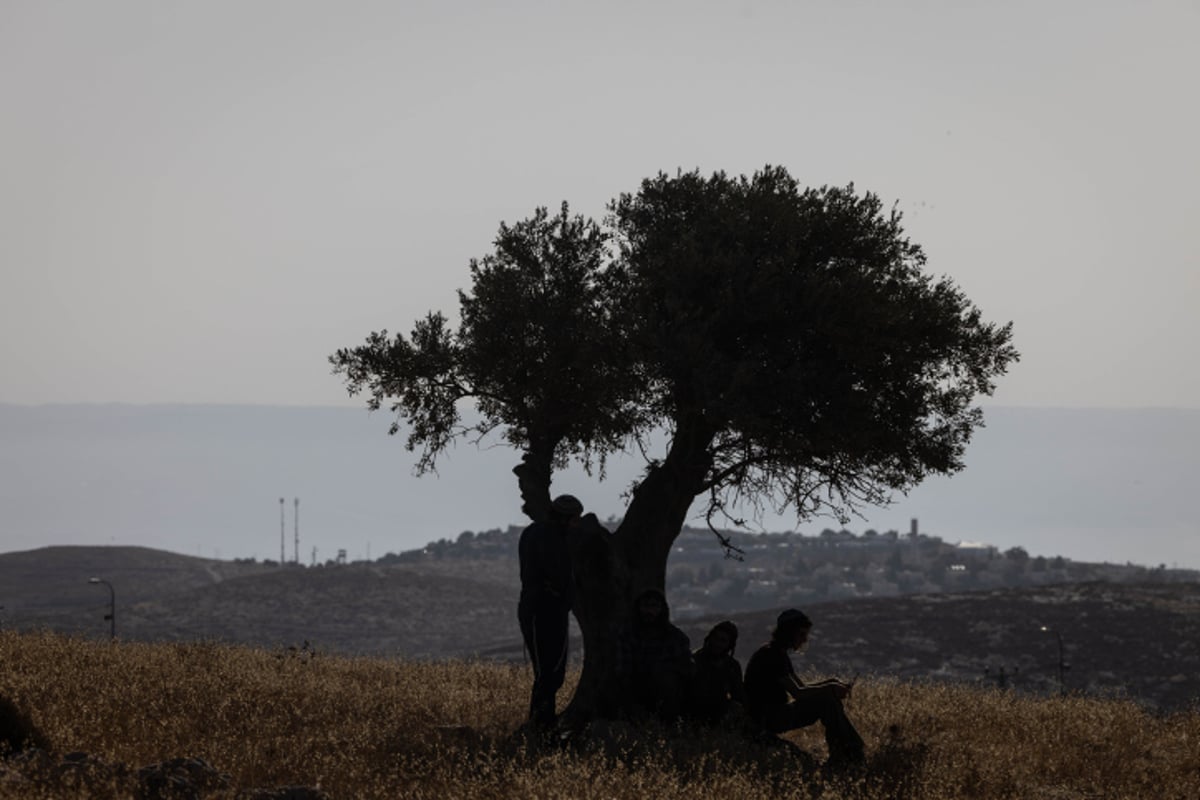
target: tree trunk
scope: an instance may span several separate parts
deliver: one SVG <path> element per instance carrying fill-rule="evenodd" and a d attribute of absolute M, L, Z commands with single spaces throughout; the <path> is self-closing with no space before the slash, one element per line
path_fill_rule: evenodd
<path fill-rule="evenodd" d="M 703 431 L 677 432 L 665 462 L 651 469 L 636 489 L 621 526 L 611 535 L 589 514 L 580 532 L 572 538 L 571 551 L 575 585 L 575 615 L 583 635 L 584 663 L 577 689 L 565 713 L 570 725 L 579 725 L 592 718 L 612 716 L 620 699 L 615 679 L 615 665 L 618 634 L 627 621 L 634 596 L 647 589 L 664 590 L 667 561 L 673 544 L 682 527 L 691 504 L 700 491 L 711 462 L 706 451 L 712 437 Z"/>
<path fill-rule="evenodd" d="M 580 681 L 565 713 L 569 725 L 576 726 L 596 716 L 609 717 L 614 712 L 617 699 L 612 678 L 615 671 L 616 642 L 624 616 L 620 611 L 628 604 L 630 577 L 615 536 L 602 527 L 593 514 L 587 514 L 581 527 L 569 540 L 575 589 L 573 612 L 582 632 L 584 661 Z"/>
<path fill-rule="evenodd" d="M 553 445 L 534 442 L 522 458 L 522 463 L 513 468 L 512 472 L 517 476 L 519 490 L 522 500 L 522 511 L 533 521 L 540 521 L 547 518 L 551 504 L 550 489 L 552 471 Z"/>

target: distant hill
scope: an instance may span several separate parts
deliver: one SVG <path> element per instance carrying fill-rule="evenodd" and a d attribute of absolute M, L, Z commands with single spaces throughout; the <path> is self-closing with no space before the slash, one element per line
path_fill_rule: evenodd
<path fill-rule="evenodd" d="M 32 549 L 49 544 L 138 545 L 215 558 L 278 558 L 283 537 L 287 559 L 323 563 L 344 550 L 351 561 L 416 548 L 434 539 L 523 522 L 512 469 L 519 455 L 506 446 L 476 448 L 464 443 L 444 455 L 437 475 L 413 477 L 414 454 L 404 451 L 403 436 L 386 436 L 393 415 L 348 408 L 155 405 L 73 405 L 19 406 L 0 404 L 0 552 Z M 1025 548 L 1034 556 L 1200 568 L 1199 507 L 1191 484 L 1200 472 L 1200 409 L 1048 409 L 987 407 L 986 427 L 977 431 L 965 453 L 965 470 L 950 477 L 933 476 L 888 508 L 866 510 L 859 527 L 907 531 L 910 519 L 919 517 L 923 531 L 953 542 L 964 539 Z M 624 513 L 622 494 L 645 467 L 640 458 L 616 456 L 607 463 L 608 480 L 601 482 L 576 467 L 555 475 L 555 488 L 576 494 L 602 518 Z M 765 531 L 795 529 L 794 516 L 763 519 Z M 800 527 L 812 534 L 830 521 L 817 519 Z M 286 531 L 280 531 L 280 497 L 285 498 Z M 293 511 L 300 498 L 298 527 Z"/>
<path fill-rule="evenodd" d="M 88 577 L 99 576 L 113 584 L 116 596 L 118 637 L 129 640 L 172 641 L 211 639 L 271 647 L 301 645 L 305 640 L 319 647 L 349 653 L 434 657 L 467 654 L 520 641 L 515 621 L 517 590 L 512 577 L 465 562 L 444 567 L 384 566 L 364 563 L 316 567 L 207 560 L 139 547 L 52 547 L 0 556 L 0 602 L 5 626 L 101 636 L 108 634 L 108 588 L 88 583 Z"/>
<path fill-rule="evenodd" d="M 182 641 L 210 639 L 278 649 L 308 645 L 315 650 L 414 658 L 479 657 L 521 661 L 522 649 L 515 617 L 517 582 L 514 558 L 435 558 L 416 552 L 410 560 L 314 567 L 212 561 L 139 548 L 68 547 L 0 555 L 0 595 L 4 627 L 53 630 L 100 638 L 108 635 L 106 588 L 85 582 L 99 572 L 116 587 L 118 636 L 125 640 Z M 1200 581 L 1165 581 L 1151 571 L 1130 580 L 1047 585 L 965 592 L 931 592 L 889 597 L 868 597 L 802 604 L 817 624 L 812 644 L 797 661 L 802 671 L 851 677 L 858 673 L 914 680 L 943 680 L 1003 684 L 1019 690 L 1044 693 L 1058 691 L 1058 636 L 1062 636 L 1067 690 L 1128 697 L 1161 710 L 1186 708 L 1200 700 Z M 738 654 L 744 661 L 765 636 L 781 605 L 755 610 L 710 610 L 679 622 L 696 645 L 716 619 L 732 618 L 742 631 Z M 729 570 L 746 568 L 730 561 Z"/>
<path fill-rule="evenodd" d="M 270 568 L 261 564 L 204 559 L 143 547 L 52 546 L 28 551 L 0 554 L 0 606 L 4 607 L 3 615 L 10 623 L 19 620 L 22 626 L 49 625 L 59 630 L 86 631 L 96 627 L 82 618 L 81 610 L 106 613 L 110 601 L 107 587 L 88 584 L 91 577 L 103 577 L 116 585 L 121 608 L 198 589 L 239 577 L 262 574 Z"/>
<path fill-rule="evenodd" d="M 1200 582 L 1200 571 L 1135 565 L 1080 562 L 1060 557 L 1033 556 L 1018 546 L 1004 551 L 985 543 L 948 542 L 910 528 L 909 532 L 865 530 L 860 535 L 845 529 L 826 529 L 813 536 L 794 534 L 753 534 L 737 531 L 722 531 L 727 548 L 711 531 L 685 527 L 675 542 L 667 567 L 666 586 L 677 618 L 686 619 L 722 612 L 727 613 L 812 604 L 844 599 L 889 597 L 922 593 L 972 591 L 1098 581 L 1129 582 Z M 488 562 L 490 571 L 516 585 L 515 555 L 521 528 L 513 527 L 461 534 L 454 542 L 443 538 L 419 549 L 383 556 L 378 563 L 399 564 L 442 570 L 453 569 L 454 562 Z"/>

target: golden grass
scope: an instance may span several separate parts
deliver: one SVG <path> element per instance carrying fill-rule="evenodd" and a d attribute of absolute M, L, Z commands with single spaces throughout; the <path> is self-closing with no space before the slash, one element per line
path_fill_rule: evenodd
<path fill-rule="evenodd" d="M 821 777 L 790 751 L 749 742 L 735 732 L 626 728 L 624 740 L 544 752 L 524 747 L 512 735 L 526 714 L 529 668 L 482 663 L 423 663 L 274 652 L 213 644 L 110 644 L 51 635 L 4 632 L 0 634 L 0 693 L 27 711 L 58 755 L 77 750 L 134 767 L 182 756 L 202 757 L 232 777 L 233 790 L 294 784 L 321 788 L 336 798 L 778 798 L 944 798 L 1079 798 L 1200 798 L 1200 711 L 1156 718 L 1128 702 L 1079 698 L 1038 699 L 965 687 L 860 680 L 848 708 L 872 755 L 861 775 Z M 820 760 L 825 749 L 818 725 L 789 737 Z M 0 798 L 27 797 L 29 789 L 0 781 Z"/>

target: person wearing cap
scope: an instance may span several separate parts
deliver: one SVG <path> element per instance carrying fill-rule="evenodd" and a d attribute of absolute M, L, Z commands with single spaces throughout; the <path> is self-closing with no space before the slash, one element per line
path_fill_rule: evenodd
<path fill-rule="evenodd" d="M 734 656 L 738 634 L 737 626 L 729 619 L 716 624 L 705 637 L 702 646 L 693 652 L 694 674 L 692 680 L 688 715 L 700 722 L 712 724 L 718 723 L 729 716 L 731 711 L 737 707 L 744 707 L 746 701 L 741 666 Z"/>
<path fill-rule="evenodd" d="M 584 508 L 577 498 L 564 494 L 554 499 L 546 519 L 532 524 L 523 530 L 519 542 L 519 561 L 521 588 L 518 606 L 518 619 L 525 647 L 532 661 L 534 676 L 530 702 L 529 721 L 539 727 L 551 727 L 556 720 L 556 696 L 564 681 L 567 661 L 569 617 L 573 599 L 573 579 L 567 540 L 568 530 L 578 523 Z"/>
<path fill-rule="evenodd" d="M 845 713 L 842 701 L 850 694 L 852 685 L 836 679 L 830 679 L 814 684 L 804 684 L 796 673 L 788 652 L 800 650 L 808 640 L 813 624 L 803 612 L 789 608 L 779 615 L 770 640 L 755 652 L 748 663 L 745 675 L 745 687 L 749 713 L 758 723 L 774 735 L 822 721 L 829 752 L 829 764 L 837 766 L 859 764 L 864 760 L 864 743 Z"/>

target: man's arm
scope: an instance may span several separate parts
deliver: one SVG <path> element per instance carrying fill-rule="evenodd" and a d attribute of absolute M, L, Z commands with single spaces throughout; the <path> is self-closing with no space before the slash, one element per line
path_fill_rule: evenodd
<path fill-rule="evenodd" d="M 783 687 L 792 698 L 798 701 L 802 699 L 806 687 L 794 673 L 790 673 L 781 677 L 780 681 Z"/>
<path fill-rule="evenodd" d="M 845 682 L 838 678 L 828 678 L 817 683 L 807 685 L 814 687 L 830 687 L 838 697 L 840 699 L 845 699 L 851 692 L 853 685 L 853 681 L 849 682 Z"/>
<path fill-rule="evenodd" d="M 781 681 L 784 688 L 795 701 L 801 701 L 806 697 L 818 692 L 832 691 L 839 700 L 846 698 L 850 692 L 850 685 L 844 683 L 837 679 L 828 679 L 815 684 L 806 685 L 793 673 L 782 677 Z"/>

